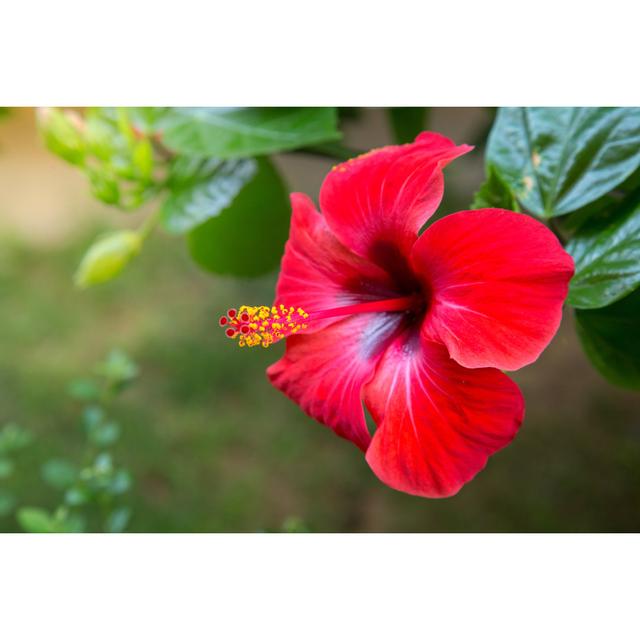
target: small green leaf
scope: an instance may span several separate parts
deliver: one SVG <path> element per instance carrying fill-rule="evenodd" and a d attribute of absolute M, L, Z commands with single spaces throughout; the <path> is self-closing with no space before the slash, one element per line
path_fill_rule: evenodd
<path fill-rule="evenodd" d="M 119 469 L 114 475 L 108 487 L 109 492 L 115 495 L 119 495 L 127 492 L 132 487 L 132 479 L 130 474 L 127 470 Z"/>
<path fill-rule="evenodd" d="M 302 519 L 296 516 L 290 516 L 285 519 L 282 525 L 282 533 L 309 533 L 310 529 Z"/>
<path fill-rule="evenodd" d="M 67 461 L 62 459 L 50 459 L 42 466 L 42 476 L 44 481 L 51 486 L 57 489 L 61 490 L 69 488 L 77 480 L 78 472 L 74 465 Z"/>
<path fill-rule="evenodd" d="M 83 533 L 86 529 L 86 522 L 84 517 L 79 513 L 69 513 L 65 507 L 63 507 L 57 511 L 54 517 L 55 521 L 56 532 L 61 533 Z"/>
<path fill-rule="evenodd" d="M 137 377 L 139 370 L 135 362 L 130 358 L 126 352 L 121 349 L 112 349 L 108 354 L 104 361 L 100 363 L 96 366 L 96 373 L 105 378 L 110 385 L 117 387 L 121 387 L 131 382 Z"/>
<path fill-rule="evenodd" d="M 14 469 L 14 465 L 12 461 L 8 458 L 0 457 L 0 480 L 8 478 L 12 475 Z"/>
<path fill-rule="evenodd" d="M 131 231 L 116 231 L 103 236 L 94 242 L 83 258 L 74 277 L 76 285 L 83 288 L 106 282 L 118 276 L 131 259 L 140 252 L 142 239 L 138 233 Z"/>
<path fill-rule="evenodd" d="M 105 419 L 105 412 L 100 406 L 96 405 L 90 405 L 84 409 L 82 416 L 82 421 L 85 427 L 88 429 L 92 428 L 102 423 Z"/>
<path fill-rule="evenodd" d="M 534 214 L 545 218 L 567 214 L 577 210 L 595 201 L 625 181 L 640 165 L 640 108 L 605 108 L 567 107 L 555 108 L 509 108 L 500 108 L 489 138 L 485 161 L 495 166 L 523 207 Z"/>
<path fill-rule="evenodd" d="M 4 489 L 0 489 L 0 517 L 4 517 L 10 514 L 14 509 L 17 502 L 16 497 L 9 491 Z"/>
<path fill-rule="evenodd" d="M 66 491 L 64 499 L 66 504 L 73 507 L 78 506 L 85 504 L 91 500 L 91 496 L 87 489 L 83 487 L 71 487 Z"/>
<path fill-rule="evenodd" d="M 472 209 L 489 208 L 499 208 L 519 212 L 518 203 L 508 185 L 500 175 L 498 171 L 493 165 L 489 164 L 486 169 L 487 173 L 487 179 L 476 193 L 471 207 Z"/>
<path fill-rule="evenodd" d="M 91 186 L 91 190 L 94 197 L 108 205 L 119 205 L 121 197 L 120 188 L 116 177 L 110 171 L 98 170 L 90 167 L 87 171 Z"/>
<path fill-rule="evenodd" d="M 32 440 L 32 436 L 22 427 L 14 423 L 6 423 L 0 431 L 0 454 L 7 454 L 21 449 L 29 445 Z"/>
<path fill-rule="evenodd" d="M 337 128 L 336 109 L 327 107 L 263 108 L 199 108 L 175 108 L 168 110 L 157 124 L 161 130 L 163 143 L 169 148 L 180 153 L 213 157 L 225 159 L 267 154 L 298 148 L 324 141 L 341 138 Z"/>
<path fill-rule="evenodd" d="M 100 448 L 113 445 L 119 439 L 121 431 L 119 426 L 116 422 L 111 421 L 104 424 L 94 426 L 88 430 L 88 436 L 91 443 Z"/>
<path fill-rule="evenodd" d="M 215 273 L 242 276 L 256 276 L 274 269 L 279 263 L 287 237 L 290 217 L 290 207 L 287 192 L 278 173 L 267 159 L 262 158 L 255 161 L 258 167 L 256 175 L 239 193 L 230 206 L 189 233 L 188 238 L 189 249 L 194 260 L 205 269 Z"/>
<path fill-rule="evenodd" d="M 172 233 L 184 233 L 193 229 L 207 220 L 216 216 L 232 205 L 233 201 L 243 188 L 255 177 L 258 170 L 258 162 L 252 158 L 244 160 L 231 160 L 217 164 L 213 172 L 200 181 L 190 184 L 180 189 L 174 189 L 169 197 L 162 206 L 161 215 L 161 220 L 165 228 Z"/>
<path fill-rule="evenodd" d="M 620 213 L 616 212 L 608 218 L 593 219 L 584 224 L 567 245 L 567 250 L 575 260 L 576 272 L 571 282 L 568 302 L 577 308 L 586 309 L 600 308 L 611 304 L 627 295 L 640 285 L 640 203 Z"/>
<path fill-rule="evenodd" d="M 640 324 L 640 290 L 636 290 L 628 296 L 609 306 L 600 309 L 576 310 L 576 322 L 578 334 L 588 357 L 599 372 L 613 384 L 634 389 L 640 389 L 640 341 L 638 331 Z"/>
<path fill-rule="evenodd" d="M 131 509 L 128 507 L 120 507 L 110 513 L 106 521 L 104 529 L 108 533 L 121 533 L 126 529 L 131 517 Z"/>
<path fill-rule="evenodd" d="M 413 142 L 417 135 L 423 131 L 426 127 L 428 108 L 424 107 L 392 107 L 387 110 L 389 119 L 396 143 L 401 144 Z"/>
<path fill-rule="evenodd" d="M 100 396 L 100 389 L 94 381 L 88 378 L 78 378 L 71 381 L 68 386 L 67 390 L 70 396 L 77 400 L 86 401 L 92 401 L 97 400 Z"/>
<path fill-rule="evenodd" d="M 141 179 L 144 180 L 150 181 L 152 177 L 154 166 L 153 148 L 149 140 L 144 139 L 137 142 L 133 145 L 132 158 L 133 164 L 137 170 Z"/>
<path fill-rule="evenodd" d="M 52 533 L 58 531 L 54 519 L 46 510 L 38 508 L 24 507 L 19 509 L 16 516 L 19 524 L 26 532 L 33 533 Z"/>

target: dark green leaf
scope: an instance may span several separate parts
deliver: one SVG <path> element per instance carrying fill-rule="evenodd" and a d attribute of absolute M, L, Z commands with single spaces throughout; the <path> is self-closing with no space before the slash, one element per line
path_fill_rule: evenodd
<path fill-rule="evenodd" d="M 500 108 L 490 136 L 486 156 L 487 163 L 495 165 L 523 207 L 539 216 L 548 217 L 563 215 L 577 210 L 593 202 L 625 181 L 640 165 L 640 108 L 537 108 Z"/>
<path fill-rule="evenodd" d="M 231 205 L 203 224 L 195 228 L 188 236 L 189 249 L 194 260 L 205 269 L 215 273 L 243 276 L 255 276 L 269 271 L 278 266 L 287 237 L 290 215 L 290 208 L 287 192 L 281 179 L 271 163 L 265 158 L 256 160 L 258 167 L 256 175 L 240 192 Z"/>
<path fill-rule="evenodd" d="M 471 207 L 472 209 L 489 208 L 500 208 L 515 211 L 520 211 L 517 201 L 506 183 L 500 175 L 498 171 L 493 165 L 489 164 L 487 167 L 487 179 L 476 193 Z"/>
<path fill-rule="evenodd" d="M 427 120 L 428 108 L 424 107 L 393 107 L 388 109 L 388 115 L 396 143 L 401 144 L 413 142 L 417 135 L 425 129 Z"/>
<path fill-rule="evenodd" d="M 258 162 L 252 158 L 243 160 L 231 160 L 220 163 L 213 172 L 200 181 L 188 185 L 181 189 L 174 189 L 172 193 L 162 206 L 161 219 L 165 228 L 172 233 L 184 233 L 198 226 L 207 220 L 216 216 L 229 207 L 240 192 L 256 175 L 258 168 Z"/>
<path fill-rule="evenodd" d="M 634 389 L 640 389 L 640 341 L 638 331 L 640 324 L 640 289 L 606 308 L 576 311 L 577 329 L 587 356 L 602 375 L 614 384 Z"/>
<path fill-rule="evenodd" d="M 44 481 L 51 486 L 57 489 L 66 489 L 72 485 L 77 479 L 78 472 L 74 465 L 67 461 L 62 459 L 51 459 L 44 464 L 42 468 L 42 476 Z"/>
<path fill-rule="evenodd" d="M 616 213 L 607 219 L 593 219 L 584 224 L 567 245 L 567 251 L 573 256 L 576 266 L 576 273 L 571 283 L 568 301 L 575 307 L 585 309 L 604 307 L 624 297 L 640 285 L 640 203 L 620 213 Z"/>
<path fill-rule="evenodd" d="M 296 148 L 340 137 L 336 124 L 336 112 L 334 108 L 323 107 L 267 108 L 200 108 L 175 108 L 167 111 L 158 124 L 162 134 L 162 141 L 168 148 L 181 153 L 221 158 L 225 159 L 267 154 Z"/>

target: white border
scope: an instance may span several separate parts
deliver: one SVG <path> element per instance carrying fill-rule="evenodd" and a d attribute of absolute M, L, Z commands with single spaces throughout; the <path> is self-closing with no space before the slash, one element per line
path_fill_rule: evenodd
<path fill-rule="evenodd" d="M 442 2 L 410 0 L 324 0 L 320 2 L 289 0 L 223 2 L 212 0 L 153 1 L 21 0 L 2 8 L 0 103 L 29 106 L 45 104 L 76 105 L 202 104 L 207 105 L 426 105 L 439 106 L 520 105 L 624 105 L 640 103 L 637 75 L 637 7 L 627 0 L 609 0 L 605 3 L 586 0 L 537 0 L 533 3 L 510 0 L 447 0 Z"/>
<path fill-rule="evenodd" d="M 407 638 L 542 639 L 637 638 L 637 576 L 640 570 L 637 536 L 558 535 L 548 536 L 457 535 L 282 535 L 254 535 L 4 536 L 0 538 L 0 568 L 1 635 L 8 639 L 130 639 L 265 638 L 320 640 L 350 638 L 385 639 Z"/>

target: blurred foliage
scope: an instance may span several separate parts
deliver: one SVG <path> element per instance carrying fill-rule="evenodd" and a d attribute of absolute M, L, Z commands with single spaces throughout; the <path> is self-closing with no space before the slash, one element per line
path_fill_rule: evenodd
<path fill-rule="evenodd" d="M 392 107 L 387 110 L 389 120 L 395 142 L 401 144 L 413 142 L 417 135 L 428 128 L 427 123 L 429 110 L 425 107 Z"/>
<path fill-rule="evenodd" d="M 62 495 L 62 500 L 53 510 L 23 505 L 16 511 L 16 518 L 23 530 L 32 533 L 75 533 L 88 531 L 121 532 L 125 530 L 131 517 L 131 508 L 122 502 L 122 496 L 130 490 L 132 483 L 131 473 L 125 468 L 115 466 L 110 448 L 116 444 L 122 433 L 119 423 L 108 417 L 107 409 L 118 394 L 139 375 L 137 365 L 121 350 L 113 350 L 95 368 L 93 377 L 75 379 L 68 386 L 69 395 L 85 403 L 81 421 L 85 442 L 80 463 L 63 458 L 50 458 L 41 466 L 41 480 Z M 0 452 L 20 448 L 29 443 L 31 437 L 14 425 L 7 425 L 0 434 Z M 5 494 L 3 516 L 11 513 L 18 501 L 16 496 Z"/>
<path fill-rule="evenodd" d="M 20 497 L 20 505 L 44 508 L 51 517 L 63 498 L 69 469 L 43 470 L 44 461 L 67 460 L 76 472 L 85 464 L 84 422 L 78 430 L 78 401 L 87 406 L 95 401 L 93 362 L 119 361 L 100 358 L 114 344 L 120 345 L 135 361 L 142 372 L 120 397 L 109 416 L 122 426 L 112 462 L 129 470 L 136 483 L 123 502 L 133 513 L 127 531 L 189 532 L 280 531 L 302 526 L 312 531 L 637 531 L 640 527 L 640 427 L 635 394 L 601 383 L 579 351 L 570 319 L 537 364 L 514 375 L 527 399 L 527 423 L 513 444 L 493 457 L 486 469 L 453 500 L 427 501 L 398 493 L 378 483 L 359 451 L 304 415 L 297 406 L 271 388 L 263 371 L 282 354 L 281 344 L 264 350 L 230 352 L 228 341 L 216 328 L 218 312 L 243 299 L 266 299 L 273 290 L 274 276 L 244 282 L 207 276 L 193 265 L 184 247 L 160 235 L 139 267 L 106 287 L 92 289 L 80 297 L 68 281 L 86 237 L 60 250 L 29 249 L 1 241 L 0 278 L 6 312 L 0 316 L 0 419 L 19 418 L 33 436 L 31 444 L 15 454 L 15 473 L 0 485 Z M 12 515 L 0 519 L 0 529 L 14 531 L 20 527 Z M 41 473 L 60 476 L 57 487 L 43 482 Z M 133 372 L 125 366 L 115 380 L 129 379 Z"/>
<path fill-rule="evenodd" d="M 119 275 L 127 264 L 143 247 L 146 239 L 158 222 L 172 234 L 189 234 L 189 245 L 196 263 L 215 273 L 252 276 L 268 272 L 278 264 L 286 238 L 290 208 L 285 187 L 277 171 L 263 155 L 303 148 L 340 139 L 336 109 L 326 107 L 259 108 L 91 108 L 82 112 L 49 108 L 39 111 L 39 124 L 45 144 L 52 152 L 84 172 L 97 199 L 126 211 L 134 211 L 153 200 L 155 209 L 138 230 L 113 232 L 97 239 L 86 253 L 77 271 L 75 281 L 82 288 L 108 281 Z"/>

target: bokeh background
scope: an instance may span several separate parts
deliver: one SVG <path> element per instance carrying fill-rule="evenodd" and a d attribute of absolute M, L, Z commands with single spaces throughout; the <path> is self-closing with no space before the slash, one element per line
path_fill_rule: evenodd
<path fill-rule="evenodd" d="M 183 241 L 157 233 L 119 280 L 81 292 L 72 286 L 72 274 L 91 239 L 106 228 L 135 226 L 140 218 L 104 208 L 91 197 L 84 176 L 46 151 L 36 131 L 34 111 L 15 108 L 0 124 L 0 422 L 16 421 L 38 437 L 20 456 L 12 484 L 22 503 L 54 508 L 60 498 L 41 481 L 40 466 L 47 457 L 72 457 L 82 448 L 78 405 L 64 392 L 70 380 L 89 369 L 113 347 L 123 347 L 140 366 L 140 379 L 120 398 L 114 411 L 125 429 L 115 456 L 131 470 L 136 481 L 128 502 L 133 509 L 130 531 L 246 532 L 306 529 L 316 532 L 419 532 L 640 531 L 640 402 L 637 395 L 611 386 L 589 365 L 577 341 L 571 312 L 567 310 L 560 332 L 538 362 L 514 375 L 528 402 L 525 424 L 515 442 L 491 458 L 486 469 L 454 498 L 431 501 L 400 494 L 377 482 L 359 450 L 313 421 L 267 383 L 264 368 L 281 356 L 282 344 L 269 349 L 240 350 L 221 334 L 216 317 L 232 305 L 270 303 L 277 274 L 257 280 L 226 279 L 205 274 L 190 261 Z M 477 151 L 458 160 L 446 170 L 446 196 L 438 214 L 467 208 L 483 177 L 482 146 L 493 116 L 491 109 L 432 108 L 428 127 L 461 142 L 477 144 Z M 297 153 L 276 158 L 292 191 L 305 191 L 315 198 L 331 162 Z M 366 149 L 392 142 L 383 110 L 364 109 L 344 127 L 349 146 Z M 0 531 L 19 531 L 14 516 L 0 517 Z"/>

